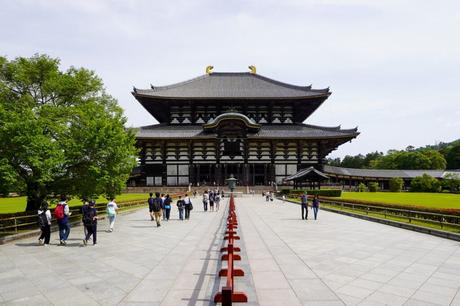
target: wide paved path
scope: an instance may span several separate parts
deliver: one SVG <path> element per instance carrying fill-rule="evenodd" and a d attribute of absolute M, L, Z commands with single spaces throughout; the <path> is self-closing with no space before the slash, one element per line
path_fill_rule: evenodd
<path fill-rule="evenodd" d="M 235 264 L 245 270 L 247 276 L 237 279 L 236 287 L 248 294 L 250 305 L 460 305 L 460 243 L 349 217 L 321 211 L 318 220 L 300 220 L 300 206 L 279 201 L 267 203 L 261 196 L 235 198 L 240 225 L 239 232 L 242 240 L 237 243 L 243 248 L 242 261 Z M 173 210 L 173 219 L 158 228 L 150 221 L 146 209 L 119 216 L 114 233 L 105 233 L 106 221 L 99 223 L 99 246 L 81 247 L 82 228 L 72 228 L 68 247 L 53 245 L 49 247 L 36 246 L 36 239 L 26 239 L 0 246 L 0 304 L 59 305 L 210 305 L 213 295 L 224 282 L 215 275 L 220 267 L 219 252 L 222 242 L 223 225 L 226 200 L 218 213 L 203 212 L 198 197 L 194 202 L 191 221 L 177 221 L 177 211 Z M 52 233 L 52 243 L 56 244 L 56 233 Z"/>
<path fill-rule="evenodd" d="M 237 199 L 237 209 L 258 301 L 262 305 L 442 305 L 460 305 L 460 243 L 423 234 L 323 211 L 319 212 L 318 220 L 300 220 L 300 206 L 279 201 L 266 202 L 257 197 L 253 198 Z"/>

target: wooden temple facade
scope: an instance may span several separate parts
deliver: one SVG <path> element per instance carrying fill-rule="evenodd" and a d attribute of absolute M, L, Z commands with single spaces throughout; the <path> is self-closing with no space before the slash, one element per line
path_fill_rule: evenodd
<path fill-rule="evenodd" d="M 302 123 L 331 95 L 329 89 L 313 89 L 309 86 L 297 86 L 276 81 L 254 73 L 215 73 L 208 70 L 207 74 L 188 81 L 161 87 L 152 86 L 148 89 L 134 89 L 132 94 L 160 124 L 140 127 L 137 136 L 137 144 L 140 149 L 139 166 L 128 184 L 132 186 L 150 186 L 223 185 L 230 174 L 234 175 L 240 185 L 269 185 L 273 183 L 282 184 L 284 179 L 302 169 L 312 166 L 321 171 L 326 156 L 340 145 L 354 138 L 359 134 L 356 129 L 342 129 L 338 127 L 322 127 Z"/>

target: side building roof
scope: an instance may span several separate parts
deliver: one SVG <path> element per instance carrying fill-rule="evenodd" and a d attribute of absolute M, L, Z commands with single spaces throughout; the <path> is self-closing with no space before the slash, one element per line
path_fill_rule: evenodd
<path fill-rule="evenodd" d="M 412 179 L 418 176 L 422 176 L 423 174 L 427 174 L 433 177 L 438 178 L 442 178 L 449 173 L 458 173 L 460 176 L 460 171 L 431 170 L 398 170 L 376 169 L 360 169 L 337 167 L 328 165 L 324 165 L 324 172 L 329 175 L 333 175 L 347 177 L 374 178 L 378 178 L 387 179 L 395 177 L 399 177 L 405 179 Z"/>

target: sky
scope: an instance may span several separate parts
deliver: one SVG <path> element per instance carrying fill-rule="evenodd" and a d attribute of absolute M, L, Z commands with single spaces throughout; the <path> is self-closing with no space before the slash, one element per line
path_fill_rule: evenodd
<path fill-rule="evenodd" d="M 204 74 L 206 65 L 213 65 L 216 72 L 247 71 L 247 65 L 256 65 L 258 74 L 296 85 L 311 85 L 315 88 L 331 87 L 332 95 L 305 123 L 326 126 L 357 127 L 361 133 L 357 138 L 331 153 L 328 157 L 342 157 L 346 155 L 406 148 L 409 144 L 415 147 L 460 139 L 460 1 L 398 0 L 373 1 L 367 0 L 298 0 L 230 1 L 208 0 L 161 1 L 49 0 L 0 0 L 0 55 L 13 59 L 19 56 L 29 57 L 36 53 L 45 54 L 61 59 L 62 70 L 72 66 L 83 67 L 93 70 L 103 79 L 107 92 L 116 98 L 125 111 L 129 126 L 136 127 L 156 123 L 131 94 L 133 86 L 140 88 L 172 84 Z"/>

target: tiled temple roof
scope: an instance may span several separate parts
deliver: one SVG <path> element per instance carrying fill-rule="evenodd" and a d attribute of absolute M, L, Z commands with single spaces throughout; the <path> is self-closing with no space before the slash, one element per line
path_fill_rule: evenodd
<path fill-rule="evenodd" d="M 262 125 L 258 133 L 248 134 L 248 138 L 271 138 L 275 139 L 296 138 L 302 139 L 345 138 L 349 138 L 356 137 L 359 133 L 356 128 L 352 129 L 340 129 L 340 127 L 325 127 L 303 124 L 290 124 L 288 125 L 280 124 L 274 125 Z M 136 135 L 137 139 L 160 138 L 215 138 L 217 134 L 204 132 L 202 125 L 178 125 L 156 124 L 158 125 L 153 125 L 141 127 Z"/>
<path fill-rule="evenodd" d="M 134 88 L 133 94 L 136 96 L 166 98 L 245 98 L 291 98 L 314 97 L 326 97 L 330 95 L 329 88 L 323 89 L 312 89 L 311 86 L 298 86 L 277 81 L 257 74 L 242 72 L 229 73 L 217 72 L 200 76 L 196 78 L 186 81 L 166 86 L 151 86 L 151 89 L 140 89 Z"/>
<path fill-rule="evenodd" d="M 329 175 L 334 175 L 347 177 L 382 178 L 386 178 L 399 177 L 405 179 L 410 179 L 427 174 L 433 177 L 438 178 L 442 178 L 449 173 L 456 173 L 460 175 L 460 170 L 451 171 L 439 170 L 397 170 L 375 169 L 363 169 L 345 168 L 326 165 L 324 167 L 324 172 Z"/>

